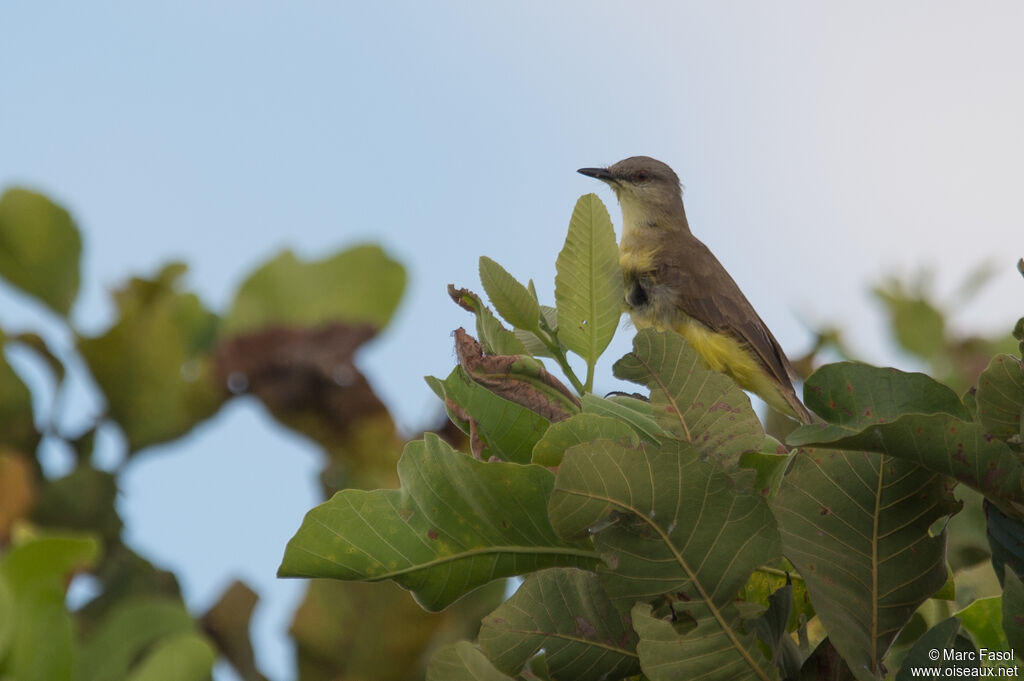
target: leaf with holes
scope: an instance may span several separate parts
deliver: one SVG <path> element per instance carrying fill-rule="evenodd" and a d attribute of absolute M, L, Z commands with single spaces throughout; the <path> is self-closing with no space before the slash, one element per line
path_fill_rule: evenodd
<path fill-rule="evenodd" d="M 782 532 L 783 551 L 804 578 L 815 609 L 834 645 L 859 680 L 882 679 L 881 663 L 895 637 L 920 605 L 946 582 L 945 534 L 930 537 L 929 528 L 937 520 L 959 509 L 951 493 L 952 483 L 948 478 L 906 460 L 869 453 L 810 449 L 799 451 L 776 497 L 770 502 Z"/>
<path fill-rule="evenodd" d="M 766 501 L 760 495 L 738 491 L 731 478 L 714 462 L 703 460 L 698 449 L 679 440 L 662 446 L 624 447 L 607 439 L 570 448 L 563 457 L 548 511 L 557 532 L 567 538 L 591 536 L 606 562 L 597 568 L 605 590 L 620 609 L 627 610 L 637 602 L 663 602 L 667 594 L 696 626 L 696 630 L 679 635 L 670 624 L 665 632 L 656 621 L 646 631 L 638 623 L 634 609 L 634 623 L 640 636 L 641 666 L 650 678 L 696 678 L 701 669 L 719 667 L 737 671 L 730 678 L 775 678 L 775 669 L 758 648 L 754 634 L 743 628 L 735 603 L 737 594 L 756 568 L 781 557 L 778 532 Z M 644 642 L 665 643 L 670 633 L 674 652 L 664 653 L 672 658 L 669 676 L 656 670 L 663 664 L 661 651 L 645 659 Z"/>
<path fill-rule="evenodd" d="M 378 581 L 391 579 L 413 593 L 422 606 L 431 610 L 441 610 L 466 593 L 494 579 L 557 566 L 592 568 L 598 561 L 587 540 L 567 542 L 556 536 L 544 512 L 553 484 L 553 475 L 541 466 L 479 461 L 452 449 L 438 437 L 428 433 L 425 439 L 408 444 L 397 466 L 401 489 L 368 491 L 347 488 L 308 513 L 296 535 L 289 541 L 278 575 L 288 577 L 325 577 L 347 580 Z"/>

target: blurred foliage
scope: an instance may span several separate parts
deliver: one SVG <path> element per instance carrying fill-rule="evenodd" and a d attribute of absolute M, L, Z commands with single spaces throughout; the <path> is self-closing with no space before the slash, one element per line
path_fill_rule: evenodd
<path fill-rule="evenodd" d="M 59 392 L 69 371 L 84 363 L 105 400 L 106 410 L 84 430 L 71 435 L 60 431 L 60 414 L 35 415 L 29 387 L 0 353 L 0 679 L 59 681 L 208 679 L 217 656 L 229 662 L 244 681 L 266 681 L 256 664 L 248 623 L 259 596 L 240 581 L 232 584 L 209 611 L 198 616 L 186 611 L 175 575 L 150 563 L 121 541 L 122 520 L 116 508 L 120 470 L 109 472 L 93 466 L 92 449 L 97 429 L 114 425 L 124 434 L 126 457 L 184 436 L 236 395 L 253 394 L 276 420 L 319 443 L 324 453 L 322 479 L 325 498 L 340 488 L 392 486 L 404 438 L 354 362 L 355 352 L 388 325 L 405 287 L 405 269 L 375 245 L 358 246 L 310 263 L 284 251 L 256 269 L 244 282 L 223 315 L 207 307 L 185 284 L 186 265 L 171 262 L 150 277 L 134 277 L 112 292 L 117 315 L 108 329 L 92 337 L 79 333 L 70 314 L 77 295 L 81 237 L 69 213 L 40 194 L 12 188 L 0 200 L 0 278 L 58 313 L 57 322 L 71 334 L 78 357 L 53 352 L 39 329 L 0 332 L 3 348 L 19 346 L 46 368 Z M 388 585 L 356 585 L 310 582 L 307 597 L 296 613 L 291 632 L 298 645 L 298 669 L 303 679 L 422 679 L 429 650 L 475 633 L 481 618 L 501 600 L 504 588 L 500 582 L 439 615 L 427 614 L 404 593 Z M 74 469 L 60 477 L 46 476 L 37 457 L 43 435 L 63 442 L 74 455 Z M 72 613 L 65 606 L 66 586 L 80 572 L 95 576 L 96 596 Z M 438 432 L 455 446 L 466 439 L 446 424 Z"/>
<path fill-rule="evenodd" d="M 108 329 L 91 337 L 78 332 L 71 313 L 78 293 L 82 237 L 69 213 L 38 193 L 13 188 L 0 197 L 0 279 L 47 307 L 75 341 L 70 351 L 54 352 L 44 329 L 0 329 L 1 346 L 26 350 L 62 390 L 67 373 L 85 365 L 107 404 L 102 414 L 76 434 L 61 431 L 59 413 L 35 414 L 29 386 L 0 353 L 0 679 L 32 680 L 207 679 L 218 656 L 246 681 L 267 681 L 256 662 L 248 626 L 259 595 L 236 581 L 205 614 L 186 611 L 175 576 L 125 545 L 116 504 L 120 472 L 97 469 L 91 454 L 97 429 L 116 426 L 124 435 L 126 458 L 183 437 L 237 395 L 252 395 L 280 422 L 321 447 L 324 503 L 311 511 L 285 551 L 281 574 L 336 578 L 310 580 L 289 632 L 297 647 L 297 678 L 305 681 L 490 678 L 501 679 L 682 678 L 890 678 L 936 644 L 968 651 L 1024 642 L 1024 565 L 1021 490 L 1024 319 L 1015 338 L 958 334 L 950 318 L 984 286 L 991 269 L 978 269 L 947 301 L 939 301 L 927 275 L 881 282 L 874 289 L 898 344 L 929 376 L 844 363 L 816 367 L 823 352 L 853 360 L 841 329 L 820 329 L 811 352 L 794 363 L 807 379 L 807 401 L 828 423 L 800 428 L 769 413 L 766 432 L 736 384 L 704 368 L 680 338 L 645 330 L 613 371 L 650 395 L 592 395 L 594 367 L 618 326 L 617 252 L 608 212 L 593 194 L 577 201 L 556 267 L 554 305 L 541 304 L 533 281 L 523 285 L 493 259 L 480 259 L 481 280 L 497 315 L 472 290 L 449 288 L 451 298 L 475 317 L 476 337 L 456 332 L 457 367 L 444 379 L 427 378 L 450 418 L 432 434 L 407 442 L 353 359 L 358 349 L 386 328 L 405 290 L 405 269 L 377 246 L 362 245 L 309 262 L 283 251 L 252 271 L 224 311 L 211 310 L 186 286 L 186 265 L 171 262 L 152 275 L 132 278 L 112 293 L 117 315 Z M 61 441 L 75 457 L 70 473 L 46 476 L 37 452 L 43 436 Z M 95 578 L 96 596 L 72 612 L 65 605 L 68 584 L 82 573 Z M 502 604 L 508 575 L 526 575 L 521 589 Z M 885 526 L 900 529 L 870 547 L 863 537 Z M 877 591 L 858 590 L 874 569 Z M 551 360 L 564 378 L 551 374 L 539 358 Z M 898 604 L 877 592 L 898 589 Z"/>

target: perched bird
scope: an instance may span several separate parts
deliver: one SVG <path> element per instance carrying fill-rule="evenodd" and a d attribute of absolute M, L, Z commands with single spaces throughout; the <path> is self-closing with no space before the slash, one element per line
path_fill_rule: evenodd
<path fill-rule="evenodd" d="M 620 262 L 625 280 L 625 303 L 636 328 L 673 329 L 681 334 L 712 369 L 728 374 L 743 388 L 757 394 L 773 408 L 806 424 L 814 419 L 796 395 L 791 380 L 793 368 L 778 343 L 730 275 L 706 246 L 692 235 L 685 214 L 679 177 L 667 164 L 645 156 L 635 156 L 603 168 L 582 168 L 577 172 L 606 182 L 615 192 L 623 214 Z"/>

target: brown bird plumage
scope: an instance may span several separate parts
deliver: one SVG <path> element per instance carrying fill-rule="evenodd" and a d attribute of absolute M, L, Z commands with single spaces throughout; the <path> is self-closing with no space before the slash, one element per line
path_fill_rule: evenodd
<path fill-rule="evenodd" d="M 706 246 L 691 233 L 686 218 L 679 179 L 669 166 L 647 156 L 630 157 L 607 168 L 583 168 L 578 172 L 608 183 L 615 192 L 623 212 L 623 231 L 620 247 L 620 259 L 626 286 L 626 305 L 636 326 L 674 329 L 683 335 L 711 368 L 729 374 L 744 388 L 759 395 L 774 408 L 808 424 L 814 419 L 798 398 L 792 384 L 793 369 L 781 347 L 728 272 Z"/>

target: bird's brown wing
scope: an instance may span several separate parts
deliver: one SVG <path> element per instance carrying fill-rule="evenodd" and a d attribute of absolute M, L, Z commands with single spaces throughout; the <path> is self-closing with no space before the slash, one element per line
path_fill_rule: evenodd
<path fill-rule="evenodd" d="M 728 333 L 744 343 L 751 349 L 764 368 L 796 399 L 790 377 L 794 375 L 792 367 L 777 341 L 733 279 L 709 249 L 692 235 L 686 235 L 669 247 L 680 251 L 660 259 L 668 264 L 658 276 L 659 284 L 674 291 L 677 309 L 715 331 Z"/>

